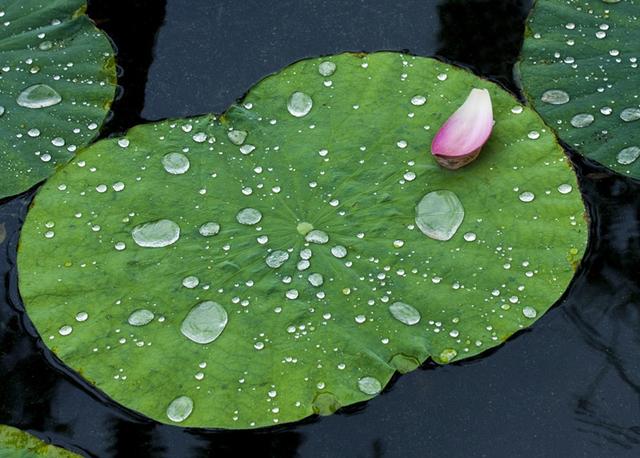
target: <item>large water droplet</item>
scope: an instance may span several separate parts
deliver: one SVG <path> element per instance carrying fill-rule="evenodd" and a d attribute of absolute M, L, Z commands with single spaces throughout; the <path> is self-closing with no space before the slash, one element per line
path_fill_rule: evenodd
<path fill-rule="evenodd" d="M 287 108 L 290 114 L 296 117 L 304 117 L 309 113 L 313 106 L 313 102 L 310 96 L 302 92 L 294 92 L 289 98 L 287 104 Z"/>
<path fill-rule="evenodd" d="M 284 264 L 289 258 L 289 254 L 285 251 L 280 250 L 276 250 L 269 254 L 266 259 L 266 263 L 269 267 L 274 268 L 278 268 Z"/>
<path fill-rule="evenodd" d="M 548 90 L 543 93 L 541 99 L 543 102 L 555 105 L 565 104 L 565 103 L 569 102 L 570 98 L 569 94 L 564 91 L 560 90 Z"/>
<path fill-rule="evenodd" d="M 168 153 L 163 157 L 162 162 L 164 168 L 168 173 L 176 175 L 183 174 L 187 172 L 190 167 L 190 162 L 187 156 L 181 153 Z"/>
<path fill-rule="evenodd" d="M 422 95 L 416 95 L 411 98 L 411 104 L 415 106 L 421 106 L 425 104 L 426 102 L 426 97 Z"/>
<path fill-rule="evenodd" d="M 628 165 L 636 161 L 640 155 L 640 148 L 636 146 L 632 146 L 622 149 L 617 155 L 617 163 L 624 165 Z"/>
<path fill-rule="evenodd" d="M 49 86 L 44 84 L 38 84 L 29 87 L 22 91 L 18 96 L 16 100 L 17 104 L 23 107 L 33 109 L 45 108 L 56 105 L 62 101 L 62 98 L 59 93 Z"/>
<path fill-rule="evenodd" d="M 321 274 L 317 273 L 313 273 L 308 276 L 308 280 L 311 285 L 317 287 L 321 286 L 323 284 L 324 280 L 323 276 Z"/>
<path fill-rule="evenodd" d="M 640 109 L 638 108 L 626 108 L 620 113 L 620 117 L 623 121 L 627 122 L 631 122 L 640 119 Z"/>
<path fill-rule="evenodd" d="M 442 350 L 439 356 L 440 361 L 444 363 L 448 363 L 454 359 L 457 355 L 457 351 L 455 349 L 447 348 L 443 350 Z"/>
<path fill-rule="evenodd" d="M 585 113 L 575 115 L 570 122 L 573 127 L 579 128 L 583 128 L 588 126 L 592 124 L 595 119 L 593 115 Z"/>
<path fill-rule="evenodd" d="M 183 321 L 181 327 L 181 333 L 192 341 L 201 344 L 207 344 L 212 342 L 218 338 L 223 331 L 228 321 L 227 311 L 219 304 L 212 301 L 205 301 L 195 306 L 188 314 Z"/>
<path fill-rule="evenodd" d="M 416 207 L 416 215 L 415 220 L 417 225 L 422 232 L 429 237 L 436 240 L 446 241 L 452 238 L 461 224 L 464 218 L 464 209 L 458 197 L 453 192 L 446 190 L 437 190 L 429 193 L 425 195 Z"/>
<path fill-rule="evenodd" d="M 532 319 L 536 317 L 537 316 L 537 312 L 533 307 L 529 306 L 525 306 L 522 311 L 523 315 L 528 318 Z"/>
<path fill-rule="evenodd" d="M 234 144 L 239 146 L 243 144 L 248 134 L 246 131 L 238 130 L 232 130 L 227 133 L 227 135 L 230 141 Z"/>
<path fill-rule="evenodd" d="M 186 396 L 180 396 L 171 402 L 167 409 L 166 414 L 169 419 L 174 422 L 179 423 L 187 419 L 191 414 L 193 410 L 194 404 L 192 399 Z"/>
<path fill-rule="evenodd" d="M 389 306 L 389 310 L 393 317 L 404 324 L 409 325 L 415 325 L 420 321 L 421 317 L 420 312 L 412 306 L 408 304 L 400 302 L 395 302 Z"/>
<path fill-rule="evenodd" d="M 149 310 L 145 309 L 138 309 L 131 313 L 128 319 L 128 323 L 133 326 L 142 326 L 146 325 L 152 321 L 155 316 L 153 312 Z"/>
<path fill-rule="evenodd" d="M 309 232 L 313 230 L 313 226 L 311 223 L 305 222 L 300 222 L 299 224 L 298 222 L 296 229 L 299 234 L 303 235 L 307 235 Z"/>
<path fill-rule="evenodd" d="M 375 378 L 370 376 L 366 376 L 358 380 L 358 388 L 364 393 L 368 395 L 374 395 L 379 393 L 383 389 L 379 380 Z"/>
<path fill-rule="evenodd" d="M 173 221 L 166 219 L 161 219 L 136 226 L 132 231 L 132 237 L 136 244 L 142 247 L 150 247 L 155 248 L 168 246 L 176 242 L 180 236 L 180 227 Z"/>
<path fill-rule="evenodd" d="M 532 202 L 535 198 L 535 195 L 531 192 L 525 191 L 527 192 L 522 192 L 519 196 L 519 200 L 526 203 Z"/>
<path fill-rule="evenodd" d="M 262 218 L 261 212 L 255 209 L 251 208 L 245 208 L 240 210 L 236 216 L 237 221 L 241 224 L 248 225 L 254 225 L 258 223 Z"/>

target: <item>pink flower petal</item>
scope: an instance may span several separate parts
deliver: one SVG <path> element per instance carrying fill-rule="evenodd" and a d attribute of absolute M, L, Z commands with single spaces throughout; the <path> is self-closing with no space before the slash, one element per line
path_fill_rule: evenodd
<path fill-rule="evenodd" d="M 473 88 L 465 101 L 443 125 L 434 137 L 431 148 L 432 153 L 440 165 L 452 169 L 456 169 L 467 164 L 475 159 L 490 136 L 494 124 L 490 93 L 485 89 L 479 89 Z"/>

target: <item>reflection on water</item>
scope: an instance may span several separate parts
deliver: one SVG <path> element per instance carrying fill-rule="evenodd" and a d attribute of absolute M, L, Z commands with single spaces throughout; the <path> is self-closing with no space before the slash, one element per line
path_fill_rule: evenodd
<path fill-rule="evenodd" d="M 201 457 L 259 452 L 260 456 L 325 456 L 385 457 L 430 455 L 442 456 L 635 456 L 640 445 L 640 288 L 637 277 L 640 260 L 640 183 L 614 175 L 578 157 L 573 157 L 593 223 L 590 252 L 565 298 L 535 325 L 484 357 L 447 367 L 425 364 L 422 370 L 399 377 L 374 400 L 342 410 L 340 414 L 261 431 L 205 431 L 160 425 L 114 404 L 60 364 L 43 345 L 22 310 L 16 285 L 15 256 L 19 229 L 34 192 L 0 203 L 0 274 L 3 278 L 0 305 L 0 421 L 28 430 L 87 456 Z M 385 0 L 338 1 L 284 0 L 277 3 L 253 1 L 168 0 L 167 5 L 158 0 L 93 0 L 88 11 L 118 44 L 124 91 L 105 133 L 122 131 L 141 121 L 141 115 L 151 119 L 221 110 L 259 78 L 300 57 L 349 49 L 409 49 L 415 53 L 439 55 L 468 63 L 512 88 L 510 68 L 518 48 L 529 0 L 409 1 L 398 7 Z M 160 38 L 151 52 L 158 29 Z"/>

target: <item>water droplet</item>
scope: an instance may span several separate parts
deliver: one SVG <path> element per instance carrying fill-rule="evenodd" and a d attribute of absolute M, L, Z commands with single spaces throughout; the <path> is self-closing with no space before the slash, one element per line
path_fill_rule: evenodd
<path fill-rule="evenodd" d="M 227 133 L 228 138 L 231 142 L 236 145 L 239 146 L 243 144 L 248 134 L 246 131 L 238 130 L 232 130 Z"/>
<path fill-rule="evenodd" d="M 118 140 L 117 143 L 121 148 L 127 148 L 130 144 L 130 140 L 126 138 L 122 138 Z"/>
<path fill-rule="evenodd" d="M 288 299 L 293 300 L 297 299 L 299 295 L 299 293 L 297 290 L 293 289 L 286 291 L 285 295 Z"/>
<path fill-rule="evenodd" d="M 567 194 L 571 192 L 573 188 L 572 187 L 571 185 L 567 184 L 562 184 L 558 186 L 558 192 L 560 192 L 562 194 Z"/>
<path fill-rule="evenodd" d="M 192 399 L 186 396 L 180 396 L 171 402 L 167 409 L 166 414 L 169 419 L 174 422 L 179 423 L 187 419 L 191 414 L 193 410 L 194 404 Z"/>
<path fill-rule="evenodd" d="M 323 284 L 324 280 L 323 276 L 321 274 L 317 273 L 313 273 L 308 276 L 308 280 L 311 285 L 317 287 L 321 286 Z"/>
<path fill-rule="evenodd" d="M 319 64 L 318 70 L 319 74 L 326 77 L 333 75 L 336 69 L 336 64 L 332 62 L 329 61 L 325 61 Z"/>
<path fill-rule="evenodd" d="M 63 138 L 59 137 L 56 137 L 52 139 L 51 142 L 54 146 L 61 147 L 65 145 L 65 141 Z"/>
<path fill-rule="evenodd" d="M 448 78 L 447 74 L 443 73 L 437 75 L 437 79 L 440 81 L 444 81 Z"/>
<path fill-rule="evenodd" d="M 203 224 L 202 224 L 199 229 L 199 233 L 203 236 L 207 237 L 212 236 L 214 236 L 218 234 L 220 230 L 220 226 L 218 223 L 214 222 L 208 222 Z"/>
<path fill-rule="evenodd" d="M 453 349 L 448 348 L 443 350 L 442 351 L 439 356 L 440 361 L 444 363 L 447 363 L 453 360 L 457 355 L 457 351 Z"/>
<path fill-rule="evenodd" d="M 553 89 L 555 90 L 548 90 L 543 93 L 541 97 L 541 100 L 546 103 L 556 105 L 564 104 L 569 102 L 570 98 L 569 94 L 565 91 L 559 90 Z"/>
<path fill-rule="evenodd" d="M 73 330 L 73 329 L 71 326 L 67 325 L 60 327 L 59 331 L 58 331 L 61 336 L 67 336 L 71 334 Z"/>
<path fill-rule="evenodd" d="M 581 113 L 573 116 L 570 122 L 573 127 L 578 128 L 583 128 L 588 126 L 592 124 L 595 119 L 593 115 L 586 113 Z"/>
<path fill-rule="evenodd" d="M 196 288 L 199 284 L 200 282 L 197 276 L 186 276 L 182 281 L 182 285 L 187 288 L 190 289 Z"/>
<path fill-rule="evenodd" d="M 254 225 L 261 221 L 262 217 L 262 213 L 256 209 L 250 208 L 245 208 L 240 210 L 236 216 L 237 221 L 241 224 L 248 225 Z"/>
<path fill-rule="evenodd" d="M 294 92 L 289 98 L 287 104 L 287 108 L 290 114 L 296 117 L 304 117 L 309 113 L 313 106 L 313 102 L 310 96 L 302 92 Z"/>
<path fill-rule="evenodd" d="M 406 172 L 403 176 L 403 178 L 407 181 L 412 181 L 416 178 L 416 174 L 413 172 Z"/>
<path fill-rule="evenodd" d="M 327 235 L 324 231 L 318 230 L 312 230 L 305 236 L 305 240 L 308 242 L 319 244 L 324 244 L 328 242 L 329 238 L 328 233 Z"/>
<path fill-rule="evenodd" d="M 180 329 L 183 335 L 195 343 L 204 344 L 210 343 L 217 339 L 223 331 L 228 321 L 227 311 L 218 303 L 211 301 L 206 301 L 195 305 L 182 322 Z"/>
<path fill-rule="evenodd" d="M 289 258 L 289 254 L 285 251 L 280 250 L 276 250 L 269 254 L 266 260 L 266 264 L 270 267 L 275 269 L 281 267 Z"/>
<path fill-rule="evenodd" d="M 0 118 L 3 114 L 4 116 L 5 110 L 4 106 L 0 106 Z"/>
<path fill-rule="evenodd" d="M 540 133 L 536 131 L 530 131 L 527 136 L 528 136 L 529 139 L 535 140 L 539 138 L 540 137 Z"/>
<path fill-rule="evenodd" d="M 527 306 L 523 308 L 522 312 L 525 317 L 532 319 L 536 317 L 537 316 L 537 312 L 533 307 Z"/>
<path fill-rule="evenodd" d="M 640 148 L 636 146 L 633 146 L 622 149 L 617 155 L 617 163 L 624 165 L 628 165 L 636 161 L 636 160 L 640 155 Z"/>
<path fill-rule="evenodd" d="M 167 153 L 162 159 L 162 163 L 165 170 L 169 173 L 174 175 L 178 175 L 186 173 L 190 167 L 190 162 L 187 156 L 181 153 Z"/>
<path fill-rule="evenodd" d="M 523 112 L 523 107 L 519 105 L 518 105 L 511 108 L 511 112 L 514 114 L 519 114 Z"/>
<path fill-rule="evenodd" d="M 44 84 L 37 84 L 27 88 L 20 93 L 16 100 L 17 104 L 23 107 L 33 109 L 45 108 L 56 105 L 62 101 L 62 98 L 59 93 L 49 86 Z"/>
<path fill-rule="evenodd" d="M 138 309 L 131 313 L 128 318 L 128 323 L 133 326 L 142 326 L 146 325 L 152 321 L 155 316 L 153 312 L 149 310 L 145 309 Z"/>
<path fill-rule="evenodd" d="M 81 322 L 83 322 L 87 320 L 88 318 L 88 313 L 84 312 L 78 312 L 75 317 L 76 321 Z"/>
<path fill-rule="evenodd" d="M 613 109 L 610 107 L 602 107 L 600 110 L 600 112 L 604 115 L 608 116 L 612 113 Z"/>
<path fill-rule="evenodd" d="M 522 192 L 519 196 L 519 200 L 520 200 L 527 203 L 532 201 L 535 199 L 535 195 L 531 192 L 527 192 L 529 191 L 525 192 Z"/>
<path fill-rule="evenodd" d="M 168 246 L 176 242 L 180 236 L 180 227 L 174 222 L 167 219 L 161 219 L 136 226 L 132 231 L 132 237 L 136 244 L 142 247 L 150 247 L 155 248 Z"/>
<path fill-rule="evenodd" d="M 247 155 L 253 152 L 256 148 L 254 145 L 249 144 L 245 144 L 240 147 L 240 151 L 243 155 Z"/>
<path fill-rule="evenodd" d="M 337 258 L 342 258 L 346 257 L 347 253 L 347 248 L 341 245 L 337 245 L 331 248 L 331 254 Z"/>
<path fill-rule="evenodd" d="M 458 229 L 464 218 L 464 209 L 459 199 L 454 192 L 446 190 L 440 190 L 431 192 L 425 195 L 416 207 L 416 215 L 415 220 L 418 227 L 424 234 L 433 239 L 443 241 L 451 239 Z"/>
<path fill-rule="evenodd" d="M 627 122 L 631 122 L 640 119 L 640 109 L 638 108 L 626 108 L 620 113 L 620 117 L 623 121 Z"/>
<path fill-rule="evenodd" d="M 297 232 L 301 235 L 306 235 L 311 231 L 313 230 L 313 226 L 311 223 L 305 222 L 301 222 L 299 223 L 298 223 L 296 228 Z"/>
<path fill-rule="evenodd" d="M 375 395 L 379 393 L 382 389 L 380 381 L 375 378 L 370 376 L 359 378 L 358 382 L 358 386 L 359 390 L 368 395 Z"/>
<path fill-rule="evenodd" d="M 476 240 L 476 234 L 472 232 L 468 232 L 463 235 L 465 241 L 472 242 Z"/>
<path fill-rule="evenodd" d="M 406 325 L 414 325 L 418 323 L 421 318 L 420 312 L 412 306 L 408 304 L 400 302 L 395 302 L 389 306 L 389 310 L 393 317 L 399 321 Z"/>
<path fill-rule="evenodd" d="M 27 135 L 33 138 L 38 137 L 40 134 L 40 130 L 36 128 L 33 128 L 27 131 Z"/>
<path fill-rule="evenodd" d="M 411 98 L 411 104 L 415 106 L 421 106 L 425 104 L 426 102 L 426 97 L 421 95 L 416 95 Z"/>

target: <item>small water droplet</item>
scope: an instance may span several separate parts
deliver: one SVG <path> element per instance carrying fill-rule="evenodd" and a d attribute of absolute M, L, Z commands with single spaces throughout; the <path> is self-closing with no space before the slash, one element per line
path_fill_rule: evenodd
<path fill-rule="evenodd" d="M 152 321 L 155 316 L 153 312 L 149 310 L 145 309 L 138 309 L 131 313 L 128 318 L 128 323 L 133 326 L 142 326 L 146 325 Z"/>
<path fill-rule="evenodd" d="M 439 356 L 440 361 L 444 363 L 447 363 L 453 360 L 457 355 L 457 351 L 453 349 L 449 348 L 442 350 Z"/>
<path fill-rule="evenodd" d="M 318 230 L 312 230 L 305 236 L 305 240 L 310 243 L 323 244 L 327 243 L 329 240 L 329 236 L 324 231 Z"/>
<path fill-rule="evenodd" d="M 541 100 L 546 103 L 556 105 L 565 104 L 569 102 L 570 98 L 569 94 L 562 90 L 553 89 L 555 90 L 548 90 L 543 93 L 541 97 Z"/>
<path fill-rule="evenodd" d="M 218 234 L 220 230 L 220 226 L 218 223 L 214 222 L 209 222 L 202 224 L 199 228 L 199 233 L 203 236 L 207 237 L 212 236 L 214 236 Z"/>
<path fill-rule="evenodd" d="M 261 221 L 262 217 L 262 213 L 256 209 L 250 208 L 245 208 L 240 210 L 236 216 L 236 220 L 241 224 L 246 225 L 254 225 Z"/>
<path fill-rule="evenodd" d="M 232 130 L 227 133 L 228 138 L 231 142 L 236 145 L 239 146 L 243 144 L 248 134 L 248 132 L 241 130 Z"/>
<path fill-rule="evenodd" d="M 195 305 L 182 322 L 180 330 L 183 335 L 192 341 L 199 344 L 209 344 L 218 338 L 226 327 L 228 320 L 227 311 L 219 304 L 212 301 L 206 301 Z"/>
<path fill-rule="evenodd" d="M 640 155 L 640 148 L 636 146 L 632 146 L 622 149 L 617 155 L 617 163 L 624 165 L 628 165 L 636 161 Z"/>
<path fill-rule="evenodd" d="M 406 325 L 414 325 L 418 323 L 421 318 L 420 312 L 412 306 L 408 304 L 400 302 L 395 302 L 389 306 L 389 310 L 393 317 L 399 321 Z"/>
<path fill-rule="evenodd" d="M 587 127 L 593 123 L 595 119 L 593 115 L 586 113 L 581 113 L 573 116 L 570 122 L 573 127 L 578 128 L 582 128 Z"/>
<path fill-rule="evenodd" d="M 162 163 L 165 170 L 169 173 L 174 175 L 178 175 L 186 173 L 190 167 L 190 162 L 187 156 L 181 153 L 167 153 L 162 159 Z"/>
<path fill-rule="evenodd" d="M 332 246 L 331 251 L 332 255 L 337 258 L 342 258 L 346 257 L 347 253 L 347 248 L 341 245 L 337 245 L 333 247 Z"/>
<path fill-rule="evenodd" d="M 61 102 L 62 98 L 58 92 L 49 86 L 44 84 L 37 84 L 27 88 L 20 93 L 16 100 L 17 104 L 23 107 L 33 109 L 38 109 L 53 106 Z"/>
<path fill-rule="evenodd" d="M 567 194 L 571 192 L 573 188 L 572 187 L 571 185 L 567 184 L 562 184 L 558 186 L 558 192 L 562 194 Z"/>
<path fill-rule="evenodd" d="M 638 108 L 626 108 L 620 113 L 620 117 L 623 121 L 627 122 L 631 122 L 640 119 L 640 109 Z"/>
<path fill-rule="evenodd" d="M 421 106 L 425 104 L 426 102 L 426 97 L 422 95 L 416 95 L 411 98 L 411 104 L 415 106 Z"/>
<path fill-rule="evenodd" d="M 186 288 L 191 289 L 196 288 L 199 284 L 200 282 L 197 276 L 186 276 L 182 281 L 182 285 Z"/>
<path fill-rule="evenodd" d="M 359 390 L 368 395 L 376 395 L 383 389 L 379 380 L 375 378 L 370 376 L 359 378 L 358 382 L 358 386 Z"/>
<path fill-rule="evenodd" d="M 280 250 L 276 250 L 269 254 L 266 259 L 266 264 L 270 267 L 276 269 L 282 266 L 289 258 L 289 253 L 285 251 Z"/>
<path fill-rule="evenodd" d="M 519 200 L 526 203 L 533 201 L 535 199 L 535 195 L 531 192 L 525 191 L 527 192 L 522 192 L 519 196 Z"/>
<path fill-rule="evenodd" d="M 180 396 L 171 402 L 167 409 L 166 414 L 169 419 L 174 422 L 179 423 L 187 419 L 191 414 L 193 410 L 194 406 L 193 400 L 186 396 Z"/>
<path fill-rule="evenodd" d="M 333 75 L 336 69 L 336 64 L 332 62 L 328 61 L 323 61 L 325 62 L 320 63 L 318 69 L 319 74 L 326 77 Z"/>
<path fill-rule="evenodd" d="M 180 227 L 174 222 L 167 219 L 161 219 L 136 226 L 132 231 L 132 237 L 135 243 L 142 247 L 148 247 L 155 248 L 168 246 L 176 242 L 180 236 Z"/>
<path fill-rule="evenodd" d="M 304 117 L 312 110 L 313 102 L 310 96 L 302 92 L 294 92 L 289 98 L 287 104 L 287 108 L 290 114 L 296 117 Z"/>
<path fill-rule="evenodd" d="M 476 234 L 472 232 L 468 232 L 463 235 L 465 241 L 472 242 L 476 240 Z"/>
<path fill-rule="evenodd" d="M 464 218 L 464 210 L 462 204 L 456 194 L 447 190 L 437 190 L 429 193 L 425 195 L 416 207 L 416 215 L 415 220 L 418 227 L 422 233 L 435 240 L 446 241 L 451 239 L 458 229 Z"/>
<path fill-rule="evenodd" d="M 324 280 L 323 276 L 321 274 L 317 273 L 313 273 L 308 276 L 308 280 L 311 285 L 317 287 L 321 286 L 323 284 Z"/>

